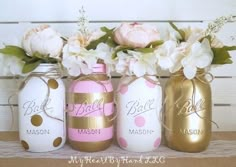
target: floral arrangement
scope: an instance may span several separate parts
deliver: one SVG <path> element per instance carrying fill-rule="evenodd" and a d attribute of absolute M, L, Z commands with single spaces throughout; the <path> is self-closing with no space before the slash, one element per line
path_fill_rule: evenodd
<path fill-rule="evenodd" d="M 236 46 L 224 46 L 222 42 L 218 40 L 215 35 L 225 23 L 229 22 L 233 20 L 232 16 L 228 17 L 222 17 L 218 19 L 214 22 L 209 24 L 207 29 L 205 30 L 197 28 L 191 28 L 191 27 L 179 29 L 177 26 L 170 22 L 171 27 L 175 30 L 174 35 L 170 35 L 171 37 L 175 36 L 175 38 L 171 38 L 165 42 L 159 49 L 159 64 L 161 68 L 165 70 L 169 70 L 171 73 L 175 73 L 181 69 L 183 69 L 184 74 L 187 79 L 192 79 L 196 76 L 197 69 L 203 69 L 207 68 L 211 65 L 231 64 L 232 62 L 229 51 L 236 50 Z"/>
<path fill-rule="evenodd" d="M 210 24 L 206 30 L 188 27 L 179 29 L 176 25 L 170 23 L 172 28 L 165 39 L 168 40 L 162 40 L 163 34 L 156 28 L 150 25 L 137 23 L 122 23 L 119 27 L 111 29 L 103 27 L 100 30 L 90 31 L 87 27 L 88 22 L 84 14 L 84 9 L 80 10 L 81 16 L 79 20 L 79 31 L 74 35 L 66 39 L 62 38 L 60 34 L 47 25 L 42 25 L 26 32 L 23 37 L 22 46 L 6 45 L 4 49 L 0 49 L 0 63 L 5 66 L 0 72 L 8 75 L 8 71 L 13 74 L 22 74 L 31 72 L 42 63 L 61 63 L 66 69 L 69 75 L 75 76 L 91 74 L 93 68 L 96 63 L 106 63 L 108 76 L 115 68 L 115 71 L 124 75 L 134 75 L 138 77 L 146 75 L 157 75 L 158 69 L 167 70 L 172 74 L 182 69 L 187 79 L 192 79 L 196 76 L 197 69 L 206 69 L 211 65 L 228 64 L 232 63 L 229 51 L 236 50 L 236 46 L 225 46 L 219 41 L 215 35 L 224 24 L 233 20 L 232 16 L 228 17 L 222 17 Z"/>
<path fill-rule="evenodd" d="M 129 24 L 124 22 L 121 26 L 115 29 L 113 34 L 113 38 L 116 44 L 116 46 L 114 50 L 113 57 L 116 61 L 116 71 L 124 75 L 134 75 L 138 77 L 145 75 L 156 75 L 157 69 L 157 62 L 158 60 L 156 54 L 157 48 L 164 42 L 160 38 L 160 34 L 157 29 L 150 25 L 135 23 Z"/>
<path fill-rule="evenodd" d="M 90 32 L 86 34 L 79 32 L 75 35 L 70 37 L 67 42 L 63 49 L 63 56 L 62 63 L 63 65 L 67 70 L 70 76 L 77 76 L 81 74 L 87 75 L 92 73 L 92 69 L 95 64 L 99 62 L 105 63 L 107 66 L 107 71 L 108 75 L 111 72 L 112 68 L 113 61 L 111 57 L 112 49 L 110 46 L 105 43 L 99 43 L 95 45 L 97 46 L 91 47 L 93 41 L 100 38 L 104 36 L 104 32 L 102 31 L 93 31 L 95 32 Z"/>
<path fill-rule="evenodd" d="M 103 27 L 107 33 L 105 38 L 105 36 L 92 42 L 99 43 L 105 39 L 109 39 L 106 41 L 109 46 L 113 48 L 111 53 L 113 58 L 115 67 L 115 71 L 124 75 L 130 75 L 128 76 L 134 75 L 140 77 L 146 75 L 157 75 L 157 61 L 158 61 L 156 52 L 158 47 L 163 44 L 163 40 L 160 39 L 160 34 L 156 28 L 150 25 L 137 23 L 122 23 L 118 28 L 110 29 Z"/>
<path fill-rule="evenodd" d="M 68 74 L 71 76 L 87 75 L 92 73 L 93 66 L 97 63 L 102 63 L 106 64 L 106 69 L 108 76 L 110 73 L 113 69 L 114 62 L 111 57 L 112 51 L 111 43 L 109 46 L 109 43 L 112 31 L 105 27 L 102 27 L 100 30 L 90 31 L 87 27 L 88 22 L 83 7 L 80 11 L 81 16 L 79 19 L 79 31 L 68 39 L 66 44 L 63 49 L 63 57 L 62 62 L 63 66 L 67 69 Z"/>
<path fill-rule="evenodd" d="M 0 53 L 4 55 L 5 57 L 0 56 L 5 60 L 0 62 L 8 61 L 7 62 L 9 63 L 4 65 L 8 68 L 9 68 L 11 73 L 16 74 L 23 74 L 31 72 L 36 68 L 42 63 L 57 63 L 61 61 L 61 54 L 63 46 L 63 41 L 59 33 L 58 33 L 50 27 L 47 25 L 41 25 L 28 31 L 24 34 L 22 41 L 22 46 L 8 45 L 4 46 L 6 47 L 2 49 L 0 49 Z"/>

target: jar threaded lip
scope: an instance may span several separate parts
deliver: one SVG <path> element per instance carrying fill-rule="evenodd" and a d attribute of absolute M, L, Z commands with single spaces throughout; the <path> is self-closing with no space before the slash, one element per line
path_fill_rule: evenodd
<path fill-rule="evenodd" d="M 182 68 L 176 72 L 172 73 L 171 72 L 171 76 L 184 76 L 183 68 Z M 205 73 L 206 72 L 205 69 L 199 68 L 197 68 L 196 75 L 200 75 Z"/>
<path fill-rule="evenodd" d="M 106 73 L 106 65 L 102 63 L 98 63 L 94 65 L 92 69 L 92 72 L 95 73 Z"/>
<path fill-rule="evenodd" d="M 51 64 L 47 63 L 43 63 L 41 64 L 37 67 L 37 68 L 32 71 L 32 73 L 48 73 L 59 74 L 59 68 L 58 64 Z"/>

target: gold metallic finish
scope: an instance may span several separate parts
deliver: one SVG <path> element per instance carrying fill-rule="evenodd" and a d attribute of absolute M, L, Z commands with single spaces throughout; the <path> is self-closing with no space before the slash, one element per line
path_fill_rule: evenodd
<path fill-rule="evenodd" d="M 114 114 L 113 114 L 109 116 L 105 116 L 89 117 L 72 117 L 68 116 L 68 126 L 69 128 L 82 129 L 98 129 L 112 127 L 114 122 L 112 121 L 114 117 Z"/>
<path fill-rule="evenodd" d="M 29 146 L 27 142 L 23 140 L 21 140 L 21 143 L 24 149 L 27 150 L 29 149 Z"/>
<path fill-rule="evenodd" d="M 57 146 L 61 145 L 62 141 L 62 139 L 63 138 L 59 137 L 55 139 L 53 143 L 54 148 L 55 147 L 59 147 Z"/>
<path fill-rule="evenodd" d="M 91 81 L 91 77 L 93 80 L 100 81 L 106 81 L 110 78 L 106 75 L 104 74 L 92 74 L 88 75 L 82 75 L 79 77 L 85 77 L 81 80 L 84 81 Z"/>
<path fill-rule="evenodd" d="M 200 70 L 197 74 L 195 78 L 191 80 L 187 80 L 184 76 L 182 70 L 172 75 L 166 85 L 165 92 L 166 99 L 165 106 L 164 123 L 167 128 L 165 128 L 165 138 L 167 146 L 175 150 L 186 152 L 200 152 L 206 149 L 209 144 L 211 137 L 212 100 L 211 99 L 211 90 L 209 82 L 205 78 L 204 71 Z"/>
<path fill-rule="evenodd" d="M 85 103 L 87 104 L 100 103 L 104 104 L 105 103 L 109 103 L 113 102 L 113 98 L 114 96 L 113 92 L 106 92 L 104 93 L 70 93 L 69 98 L 70 96 L 69 103 L 72 104 L 81 104 Z"/>
<path fill-rule="evenodd" d="M 78 150 L 84 152 L 94 152 L 101 151 L 106 149 L 112 144 L 113 140 L 114 139 L 110 139 L 108 140 L 96 142 L 81 142 L 69 140 L 69 142 L 73 149 Z"/>
<path fill-rule="evenodd" d="M 54 79 L 49 79 L 48 82 L 48 86 L 53 89 L 57 89 L 59 85 L 57 81 Z"/>
<path fill-rule="evenodd" d="M 32 125 L 37 126 L 37 127 L 41 125 L 43 121 L 43 118 L 39 115 L 34 115 L 31 117 L 31 121 Z"/>

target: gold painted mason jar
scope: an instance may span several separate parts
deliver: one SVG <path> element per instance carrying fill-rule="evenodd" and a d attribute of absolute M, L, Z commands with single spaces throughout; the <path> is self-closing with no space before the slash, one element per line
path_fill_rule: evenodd
<path fill-rule="evenodd" d="M 211 137 L 211 130 L 212 106 L 211 91 L 210 84 L 205 77 L 205 71 L 198 69 L 196 76 L 192 80 L 188 80 L 184 75 L 182 70 L 172 74 L 166 85 L 165 91 L 165 95 L 166 99 L 165 104 L 164 124 L 166 125 L 165 132 L 165 140 L 168 147 L 175 150 L 186 152 L 200 152 L 204 150 L 208 147 Z"/>

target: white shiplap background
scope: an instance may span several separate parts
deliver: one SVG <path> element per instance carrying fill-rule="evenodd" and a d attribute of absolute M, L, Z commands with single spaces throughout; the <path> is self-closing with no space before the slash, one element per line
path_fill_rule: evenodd
<path fill-rule="evenodd" d="M 234 0 L 175 0 L 36 0 L 0 0 L 0 48 L 5 44 L 19 43 L 23 34 L 26 29 L 45 23 L 50 25 L 63 35 L 68 36 L 73 34 L 78 30 L 77 23 L 79 15 L 79 10 L 83 4 L 87 15 L 91 23 L 91 28 L 103 26 L 113 27 L 125 21 L 147 22 L 162 28 L 167 26 L 169 21 L 174 21 L 179 26 L 186 26 L 188 25 L 202 27 L 206 27 L 207 23 L 220 16 L 226 16 L 231 14 L 236 16 L 236 1 Z M 231 65 L 226 65 L 212 69 L 211 71 L 215 78 L 211 85 L 212 86 L 213 108 L 213 120 L 219 124 L 220 128 L 216 129 L 213 125 L 213 131 L 236 131 L 236 51 L 230 53 L 235 63 Z M 8 101 L 8 97 L 16 92 L 19 80 L 11 76 L 7 77 L 0 76 L 0 131 L 14 131 L 18 129 L 17 114 L 17 97 L 11 101 L 14 107 L 14 127 L 10 128 L 12 118 Z M 236 23 L 229 23 L 218 33 L 218 37 L 227 45 L 236 45 Z M 113 77 L 114 88 L 118 84 L 119 77 Z M 165 77 L 162 80 L 163 86 L 167 79 Z M 162 76 L 169 76 L 167 73 L 162 73 Z"/>

